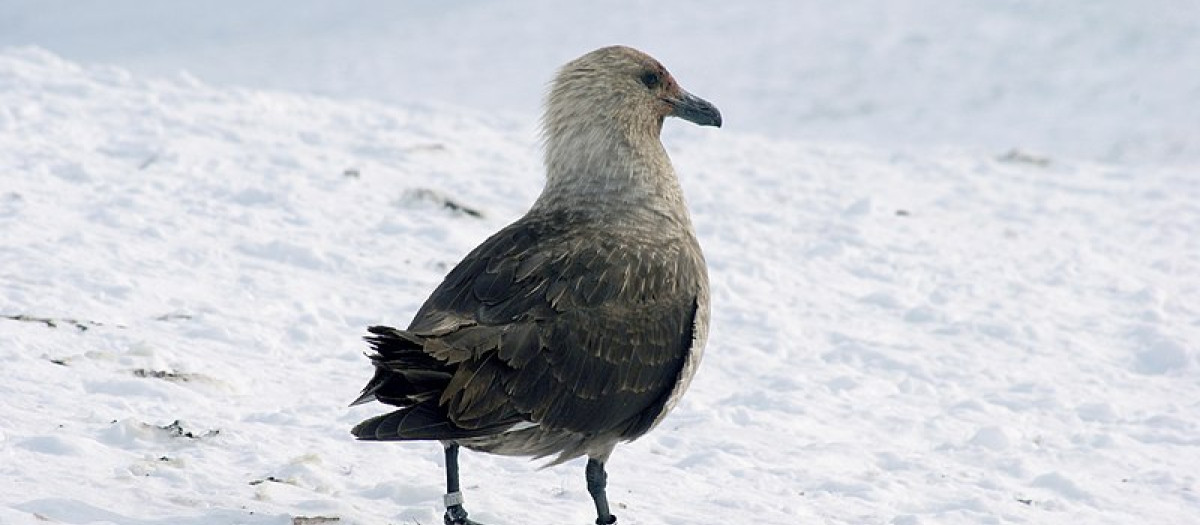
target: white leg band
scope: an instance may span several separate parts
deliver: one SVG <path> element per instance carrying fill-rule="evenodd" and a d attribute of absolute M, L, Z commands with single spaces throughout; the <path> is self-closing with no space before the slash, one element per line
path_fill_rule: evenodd
<path fill-rule="evenodd" d="M 454 492 L 452 493 L 448 493 L 444 495 L 444 503 L 447 508 L 454 506 L 461 506 L 464 500 L 461 492 Z"/>

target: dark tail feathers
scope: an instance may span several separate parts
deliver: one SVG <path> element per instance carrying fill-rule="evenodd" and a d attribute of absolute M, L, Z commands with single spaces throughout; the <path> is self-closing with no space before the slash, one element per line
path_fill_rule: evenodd
<path fill-rule="evenodd" d="M 424 342 L 421 337 L 406 331 L 384 326 L 374 326 L 367 329 L 373 335 L 365 337 L 375 352 L 369 356 L 375 366 L 375 374 L 351 406 L 375 400 L 402 408 L 390 413 L 370 418 L 352 428 L 353 435 L 362 440 L 442 440 L 483 436 L 501 431 L 509 425 L 470 429 L 459 428 L 449 418 L 444 408 L 439 405 L 439 400 L 455 370 L 446 364 L 424 352 Z"/>
<path fill-rule="evenodd" d="M 501 430 L 496 428 L 466 429 L 458 427 L 449 421 L 444 411 L 433 402 L 428 402 L 394 411 L 390 413 L 370 418 L 356 425 L 350 432 L 360 440 L 394 441 L 399 440 L 449 440 L 483 436 L 493 434 Z"/>
<path fill-rule="evenodd" d="M 396 406 L 407 407 L 439 397 L 454 372 L 446 364 L 424 353 L 422 338 L 409 332 L 383 326 L 373 326 L 368 329 L 374 335 L 365 337 L 375 352 L 369 356 L 375 366 L 375 375 L 366 385 L 357 399 L 351 403 L 351 407 L 375 400 Z"/>

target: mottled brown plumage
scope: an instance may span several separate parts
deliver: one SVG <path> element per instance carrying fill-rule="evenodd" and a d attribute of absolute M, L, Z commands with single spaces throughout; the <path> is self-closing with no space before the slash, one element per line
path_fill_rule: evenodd
<path fill-rule="evenodd" d="M 709 297 L 706 268 L 676 176 L 659 138 L 664 117 L 675 115 L 706 125 L 720 125 L 720 114 L 709 104 L 683 91 L 657 60 L 631 48 L 616 46 L 595 51 L 563 66 L 551 87 L 543 121 L 547 178 L 544 190 L 527 215 L 492 236 L 464 258 L 431 295 L 406 330 L 371 327 L 376 373 L 354 404 L 376 400 L 402 408 L 360 423 L 352 432 L 364 440 L 441 440 L 447 447 L 449 491 L 447 523 L 469 523 L 457 499 L 457 464 L 449 464 L 459 445 L 490 453 L 541 457 L 555 455 L 554 463 L 589 455 L 588 480 L 601 523 L 615 522 L 605 501 L 603 464 L 619 441 L 636 439 L 657 424 L 676 403 L 696 370 L 707 334 Z"/>

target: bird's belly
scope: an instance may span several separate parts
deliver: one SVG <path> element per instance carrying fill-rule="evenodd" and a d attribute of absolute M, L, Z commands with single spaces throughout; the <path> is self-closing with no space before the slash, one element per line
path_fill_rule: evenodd
<path fill-rule="evenodd" d="M 540 458 L 557 455 L 547 466 L 564 462 L 577 457 L 587 456 L 605 459 L 619 441 L 619 437 L 606 435 L 594 436 L 563 430 L 549 430 L 537 425 L 523 427 L 518 429 L 491 435 L 457 440 L 456 443 L 476 451 L 500 455 Z"/>

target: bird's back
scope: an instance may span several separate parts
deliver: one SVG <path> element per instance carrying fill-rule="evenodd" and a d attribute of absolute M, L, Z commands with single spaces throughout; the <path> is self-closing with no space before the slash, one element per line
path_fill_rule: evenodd
<path fill-rule="evenodd" d="M 544 450 L 552 443 L 526 443 L 508 452 L 545 455 L 579 447 L 572 435 L 614 441 L 638 437 L 659 420 L 681 383 L 685 385 L 698 357 L 694 353 L 707 325 L 707 275 L 694 235 L 687 228 L 646 237 L 636 228 L 616 228 L 601 218 L 561 212 L 534 212 L 488 239 L 461 261 L 429 298 L 404 334 L 417 341 L 441 378 L 425 396 L 425 409 L 437 409 L 450 424 L 446 438 L 494 436 L 475 440 L 477 446 L 504 454 L 504 435 L 510 434 L 509 445 L 557 436 L 565 450 Z M 391 381 L 407 372 L 388 367 L 386 357 L 374 383 Z M 415 399 L 378 391 L 378 399 Z M 409 358 L 400 367 L 420 360 Z"/>

